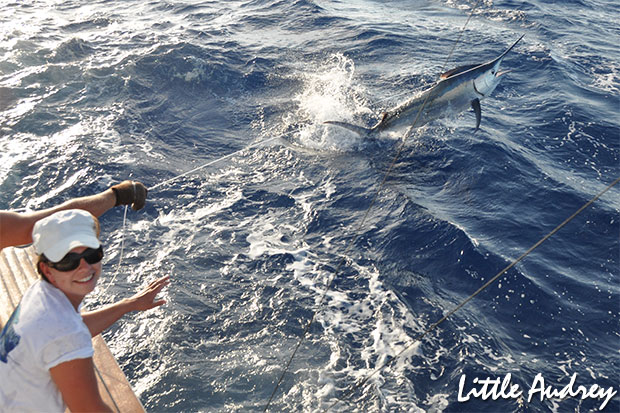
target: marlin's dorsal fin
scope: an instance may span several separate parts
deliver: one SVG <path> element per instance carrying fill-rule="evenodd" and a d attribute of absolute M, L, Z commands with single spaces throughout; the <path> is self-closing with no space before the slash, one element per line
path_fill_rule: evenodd
<path fill-rule="evenodd" d="M 454 76 L 474 68 L 481 65 L 477 64 L 468 64 L 470 65 L 465 65 L 457 67 L 441 74 L 440 77 L 442 79 L 446 79 L 452 76 Z"/>

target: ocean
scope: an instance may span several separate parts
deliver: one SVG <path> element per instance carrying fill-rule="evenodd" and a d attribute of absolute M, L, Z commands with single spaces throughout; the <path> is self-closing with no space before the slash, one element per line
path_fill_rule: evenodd
<path fill-rule="evenodd" d="M 620 176 L 620 6 L 617 1 L 331 0 L 138 1 L 134 0 L 8 0 L 0 10 L 0 208 L 17 210 L 46 208 L 75 197 L 96 193 L 124 179 L 139 180 L 150 188 L 146 208 L 137 212 L 116 207 L 100 217 L 106 255 L 101 283 L 86 303 L 89 308 L 125 297 L 155 277 L 172 275 L 172 283 L 163 294 L 168 304 L 153 311 L 125 316 L 103 335 L 141 401 L 149 412 L 256 412 L 379 412 L 590 412 L 603 406 L 602 389 L 620 391 L 620 189 L 617 185 L 428 334 L 416 338 Z M 483 99 L 480 131 L 471 110 L 438 119 L 406 135 L 407 130 L 385 131 L 374 140 L 323 122 L 333 120 L 371 126 L 387 111 L 434 84 L 443 70 L 494 59 L 523 34 L 525 38 L 506 56 L 501 68 L 509 71 L 492 95 Z M 620 399 L 615 393 L 603 411 L 620 412 Z"/>

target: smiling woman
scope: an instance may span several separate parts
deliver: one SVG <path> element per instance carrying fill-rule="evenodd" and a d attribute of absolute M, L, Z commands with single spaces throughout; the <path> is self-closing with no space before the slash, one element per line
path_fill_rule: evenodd
<path fill-rule="evenodd" d="M 43 279 L 33 284 L 26 292 L 0 335 L 0 403 L 5 411 L 64 411 L 67 407 L 72 411 L 111 411 L 109 406 L 105 404 L 99 392 L 93 361 L 93 345 L 91 339 L 128 312 L 146 310 L 164 304 L 163 300 L 155 301 L 155 297 L 168 283 L 168 277 L 162 277 L 148 285 L 145 289 L 131 297 L 96 311 L 80 314 L 81 303 L 85 296 L 94 290 L 102 270 L 103 248 L 98 238 L 98 226 L 96 218 L 89 213 L 81 210 L 65 210 L 38 221 L 33 230 L 34 247 L 39 256 L 37 268 Z"/>

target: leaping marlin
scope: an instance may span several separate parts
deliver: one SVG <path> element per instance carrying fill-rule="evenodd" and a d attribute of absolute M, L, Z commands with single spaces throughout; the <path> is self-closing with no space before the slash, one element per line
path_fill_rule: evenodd
<path fill-rule="evenodd" d="M 334 121 L 324 122 L 346 128 L 362 135 L 371 135 L 388 129 L 405 125 L 412 125 L 417 128 L 433 120 L 447 115 L 461 112 L 472 106 L 476 116 L 476 130 L 478 130 L 481 122 L 481 113 L 480 100 L 490 95 L 499 83 L 502 75 L 511 71 L 499 71 L 502 60 L 516 45 L 524 36 L 523 34 L 516 42 L 497 58 L 487 63 L 460 66 L 442 74 L 438 83 L 421 94 L 407 101 L 395 108 L 383 114 L 381 119 L 372 129 L 344 122 Z M 422 113 L 418 114 L 422 107 Z"/>

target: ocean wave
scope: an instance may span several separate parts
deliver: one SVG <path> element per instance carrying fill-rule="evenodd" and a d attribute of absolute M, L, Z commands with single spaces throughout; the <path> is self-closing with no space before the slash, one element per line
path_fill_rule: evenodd
<path fill-rule="evenodd" d="M 123 218 L 123 209 L 113 208 L 102 217 L 106 275 L 90 306 L 118 299 L 153 277 L 171 274 L 174 281 L 164 294 L 169 304 L 152 312 L 125 318 L 106 333 L 106 339 L 146 408 L 155 411 L 262 411 L 296 344 L 302 343 L 269 409 L 275 411 L 317 411 L 338 403 L 333 411 L 582 411 L 596 408 L 595 400 L 473 400 L 465 404 L 455 401 L 460 377 L 501 377 L 509 373 L 524 389 L 539 372 L 550 382 L 565 383 L 575 371 L 589 384 L 612 386 L 617 375 L 618 189 L 609 192 L 418 343 L 416 337 L 468 297 L 612 181 L 618 173 L 618 58 L 613 41 L 615 3 L 482 2 L 464 28 L 476 1 L 413 2 L 364 0 L 356 2 L 259 0 L 235 2 L 128 2 L 7 4 L 0 12 L 0 196 L 3 208 L 43 208 L 73 197 L 100 192 L 121 179 L 139 179 L 152 188 L 146 207 Z M 475 117 L 470 111 L 430 123 L 412 133 L 395 159 L 404 131 L 381 135 L 374 141 L 323 123 L 332 119 L 372 126 L 384 112 L 434 83 L 441 69 L 493 59 L 523 32 L 526 36 L 505 61 L 510 72 L 490 97 L 482 101 L 482 128 L 474 133 Z M 310 319 L 315 321 L 305 337 L 301 336 Z M 370 376 L 384 361 L 392 364 Z"/>

